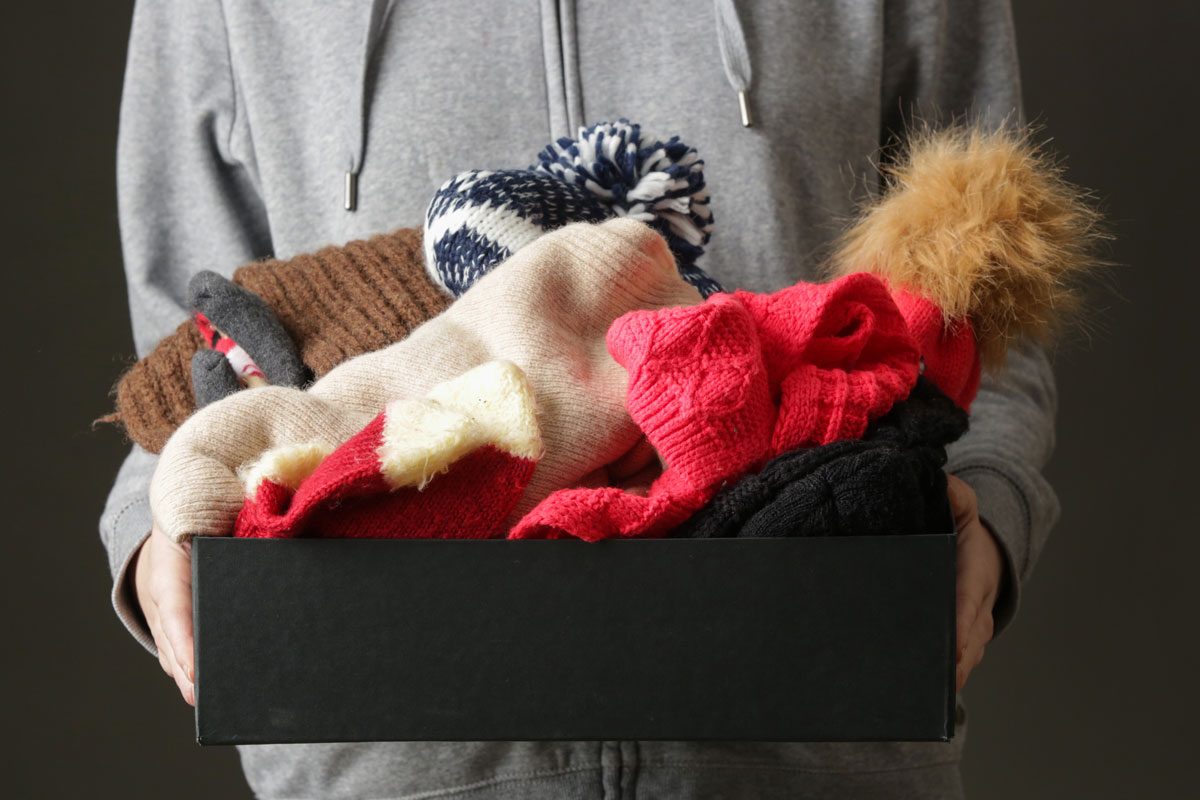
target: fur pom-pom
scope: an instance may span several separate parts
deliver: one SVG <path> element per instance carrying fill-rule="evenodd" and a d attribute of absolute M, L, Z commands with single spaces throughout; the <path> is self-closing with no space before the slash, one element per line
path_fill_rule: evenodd
<path fill-rule="evenodd" d="M 841 240 L 831 263 L 836 275 L 866 270 L 939 305 L 948 324 L 966 317 L 971 322 L 984 366 L 1000 366 L 1010 343 L 1023 336 L 1046 342 L 1064 318 L 1079 305 L 1077 278 L 1096 263 L 1093 252 L 1100 236 L 1098 214 L 1088 203 L 1088 194 L 1064 180 L 1061 169 L 1031 141 L 1030 134 L 1007 130 L 992 132 L 960 126 L 941 130 L 916 132 L 896 163 L 884 168 L 886 187 L 880 198 L 867 208 Z"/>
<path fill-rule="evenodd" d="M 612 207 L 616 214 L 631 217 L 650 224 L 663 234 L 673 251 L 692 260 L 699 257 L 711 236 L 713 221 L 703 169 L 704 163 L 695 150 L 675 136 L 666 141 L 644 139 L 640 125 L 620 119 L 613 123 L 603 122 L 581 129 L 577 139 L 562 138 L 545 148 L 533 168 L 585 189 Z"/>

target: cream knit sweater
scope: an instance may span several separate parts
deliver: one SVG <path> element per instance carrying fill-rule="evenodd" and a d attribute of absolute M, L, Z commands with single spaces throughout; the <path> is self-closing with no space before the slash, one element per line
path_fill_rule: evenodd
<path fill-rule="evenodd" d="M 162 452 L 149 493 L 155 525 L 177 542 L 194 535 L 229 535 L 246 494 L 238 473 L 273 447 L 310 444 L 329 451 L 355 434 L 394 399 L 422 397 L 434 386 L 489 361 L 508 360 L 521 367 L 533 388 L 546 452 L 513 516 L 514 521 L 555 489 L 588 482 L 588 476 L 621 457 L 638 443 L 640 434 L 625 410 L 626 373 L 607 352 L 604 336 L 614 319 L 629 311 L 699 303 L 699 293 L 680 278 L 664 239 L 640 222 L 620 218 L 598 225 L 574 224 L 544 236 L 489 273 L 445 311 L 395 345 L 347 361 L 305 391 L 278 386 L 242 391 L 199 411 L 175 432 Z"/>

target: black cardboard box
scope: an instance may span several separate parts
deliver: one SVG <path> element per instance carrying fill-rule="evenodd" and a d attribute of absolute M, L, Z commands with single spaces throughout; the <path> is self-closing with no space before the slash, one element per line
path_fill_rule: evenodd
<path fill-rule="evenodd" d="M 193 547 L 197 673 L 196 737 L 201 744 L 410 740 L 947 740 L 954 734 L 954 535 L 917 536 L 635 541 L 275 540 L 196 538 Z"/>

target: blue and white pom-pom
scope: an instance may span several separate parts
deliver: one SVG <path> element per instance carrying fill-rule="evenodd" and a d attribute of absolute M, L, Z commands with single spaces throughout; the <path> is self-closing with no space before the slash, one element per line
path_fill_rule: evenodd
<path fill-rule="evenodd" d="M 598 222 L 618 215 L 645 221 L 663 235 L 676 258 L 680 274 L 706 297 L 723 289 L 696 265 L 711 235 L 713 220 L 703 173 L 703 160 L 676 136 L 666 142 L 642 139 L 640 126 L 621 120 L 580 129 L 579 139 L 561 139 L 542 150 L 538 163 L 526 170 L 474 171 L 460 174 L 440 187 L 426 213 L 424 243 L 427 267 L 432 279 L 454 296 L 464 293 L 477 279 L 543 233 L 573 222 Z"/>

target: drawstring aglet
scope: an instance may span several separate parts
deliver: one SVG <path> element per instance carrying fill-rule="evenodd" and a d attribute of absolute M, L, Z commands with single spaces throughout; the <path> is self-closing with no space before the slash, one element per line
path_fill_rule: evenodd
<path fill-rule="evenodd" d="M 752 127 L 753 122 L 750 111 L 747 94 L 745 90 L 738 90 L 738 98 L 742 123 L 743 127 Z"/>
<path fill-rule="evenodd" d="M 345 172 L 344 197 L 344 207 L 346 211 L 352 212 L 356 210 L 357 204 L 357 189 L 358 177 L 356 173 L 350 172 Z"/>

